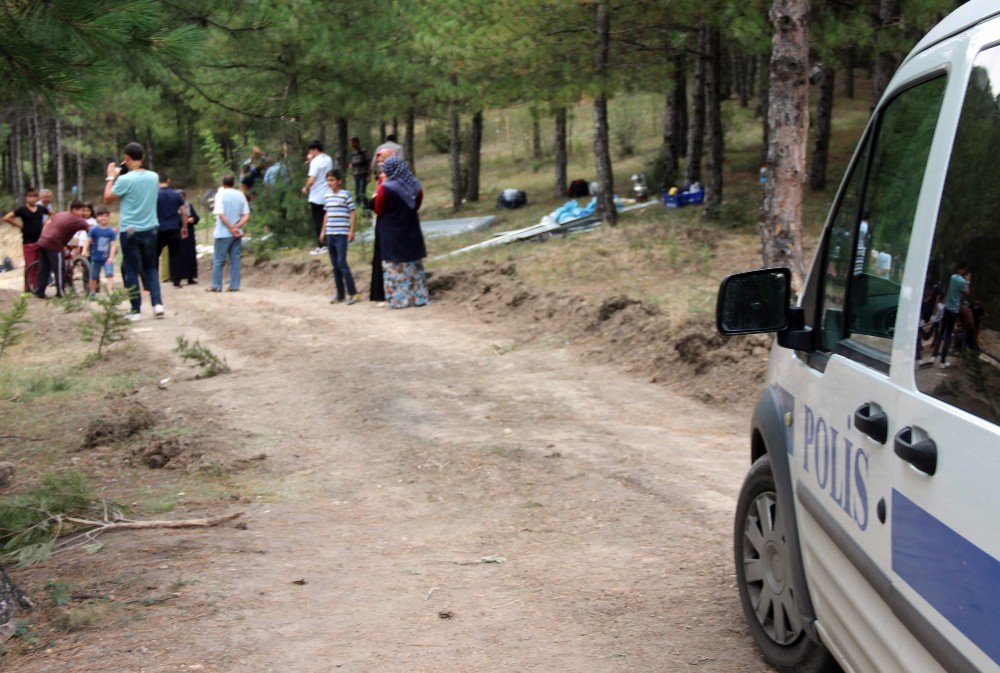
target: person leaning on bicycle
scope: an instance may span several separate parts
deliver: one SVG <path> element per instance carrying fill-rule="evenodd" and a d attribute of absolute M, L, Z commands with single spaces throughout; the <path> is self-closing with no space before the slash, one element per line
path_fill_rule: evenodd
<path fill-rule="evenodd" d="M 77 231 L 85 231 L 89 228 L 85 217 L 89 211 L 87 205 L 81 201 L 73 201 L 69 211 L 60 212 L 50 217 L 44 226 L 38 242 L 39 250 L 39 265 L 35 295 L 44 300 L 50 274 L 55 273 L 56 295 L 62 297 L 64 280 L 63 276 L 65 249 Z"/>

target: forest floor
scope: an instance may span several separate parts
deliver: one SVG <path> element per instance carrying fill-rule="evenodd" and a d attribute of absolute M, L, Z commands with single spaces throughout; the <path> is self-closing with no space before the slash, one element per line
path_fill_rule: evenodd
<path fill-rule="evenodd" d="M 609 292 L 594 297 L 531 284 L 510 262 L 486 261 L 434 274 L 435 300 L 430 307 L 393 312 L 369 303 L 329 306 L 327 262 L 310 257 L 253 264 L 240 294 L 208 295 L 202 285 L 166 290 L 167 318 L 138 322 L 109 359 L 87 369 L 77 365 L 87 350 L 70 335 L 83 314 L 64 314 L 49 302 L 31 304 L 30 338 L 7 359 L 2 431 L 45 441 L 2 439 L 23 483 L 64 468 L 83 471 L 108 499 L 130 505 L 135 518 L 182 518 L 243 512 L 237 522 L 205 530 L 119 532 L 102 535 L 100 550 L 68 552 L 14 573 L 40 604 L 20 620 L 0 667 L 19 671 L 394 671 L 499 669 L 533 671 L 767 671 L 744 628 L 731 560 L 732 519 L 738 488 L 748 464 L 746 429 L 751 403 L 746 386 L 760 382 L 767 343 L 723 342 L 705 319 L 682 328 L 662 309 Z M 181 362 L 175 350 L 177 336 L 198 340 L 229 362 L 233 372 L 206 379 Z M 151 414 L 151 428 L 81 451 L 85 427 L 115 426 L 138 409 Z M 169 446 L 172 457 L 163 470 L 146 467 L 145 458 Z M 9 277 L 1 304 L 9 307 L 17 281 Z M 603 240 L 592 232 L 580 244 Z"/>

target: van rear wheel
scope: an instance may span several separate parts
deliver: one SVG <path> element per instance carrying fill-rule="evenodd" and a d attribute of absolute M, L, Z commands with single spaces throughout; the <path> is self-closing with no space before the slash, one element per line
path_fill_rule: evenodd
<path fill-rule="evenodd" d="M 820 644 L 809 640 L 796 604 L 796 588 L 794 583 L 793 558 L 788 549 L 785 531 L 785 517 L 779 502 L 769 457 L 766 453 L 754 463 L 745 480 L 738 499 L 734 536 L 734 546 L 737 581 L 746 620 L 752 635 L 767 661 L 781 673 L 826 673 L 840 670 L 827 650 Z"/>

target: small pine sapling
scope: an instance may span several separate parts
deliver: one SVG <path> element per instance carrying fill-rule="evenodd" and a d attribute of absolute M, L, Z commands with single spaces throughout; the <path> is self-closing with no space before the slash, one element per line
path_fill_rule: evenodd
<path fill-rule="evenodd" d="M 189 342 L 181 335 L 177 339 L 177 346 L 175 350 L 185 361 L 190 360 L 202 369 L 202 373 L 197 378 L 210 378 L 219 374 L 228 373 L 230 369 L 224 359 L 221 359 L 205 346 L 201 345 L 199 341 Z"/>
<path fill-rule="evenodd" d="M 23 334 L 23 325 L 28 324 L 27 315 L 28 305 L 26 296 L 21 295 L 14 303 L 9 312 L 0 312 L 0 359 L 7 348 L 7 347 L 15 345 L 20 339 Z"/>
<path fill-rule="evenodd" d="M 92 315 L 90 320 L 82 323 L 77 326 L 84 340 L 97 343 L 96 357 L 103 357 L 103 351 L 107 347 L 126 338 L 130 322 L 120 305 L 130 297 L 127 290 L 119 288 L 108 294 L 102 295 L 96 298 L 98 309 Z"/>

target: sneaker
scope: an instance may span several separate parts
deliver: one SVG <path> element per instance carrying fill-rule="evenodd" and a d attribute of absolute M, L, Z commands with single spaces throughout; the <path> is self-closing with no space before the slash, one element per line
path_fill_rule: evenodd
<path fill-rule="evenodd" d="M 335 296 L 331 298 L 329 303 L 332 304 L 336 304 L 344 302 L 343 298 Z"/>
<path fill-rule="evenodd" d="M 154 317 L 158 318 L 162 318 L 165 313 L 163 306 L 160 304 L 156 304 L 158 305 L 154 305 L 153 310 Z"/>
<path fill-rule="evenodd" d="M 230 292 L 238 292 L 239 290 L 239 288 L 234 288 L 230 287 L 225 291 Z"/>
<path fill-rule="evenodd" d="M 934 361 L 934 357 L 928 357 L 930 358 L 925 358 L 918 361 L 919 366 L 923 367 L 924 366 L 928 366 L 932 365 Z"/>
<path fill-rule="evenodd" d="M 316 247 L 316 248 L 312 250 L 309 254 L 315 256 L 326 252 L 326 248 L 324 247 Z"/>
<path fill-rule="evenodd" d="M 89 293 L 88 296 L 88 301 L 95 301 L 97 297 L 96 293 Z"/>
<path fill-rule="evenodd" d="M 355 294 L 350 296 L 347 300 L 347 305 L 352 305 L 360 301 L 361 299 L 361 295 L 359 294 Z"/>
<path fill-rule="evenodd" d="M 945 362 L 943 362 L 939 364 L 939 368 L 944 369 L 946 369 L 951 367 L 951 363 Z"/>
<path fill-rule="evenodd" d="M 132 322 L 137 322 L 141 320 L 141 315 L 137 312 L 131 312 L 125 315 L 127 319 Z"/>
<path fill-rule="evenodd" d="M 219 288 L 211 287 L 207 288 L 206 287 L 206 292 L 215 293 L 217 293 L 223 291 Z"/>

